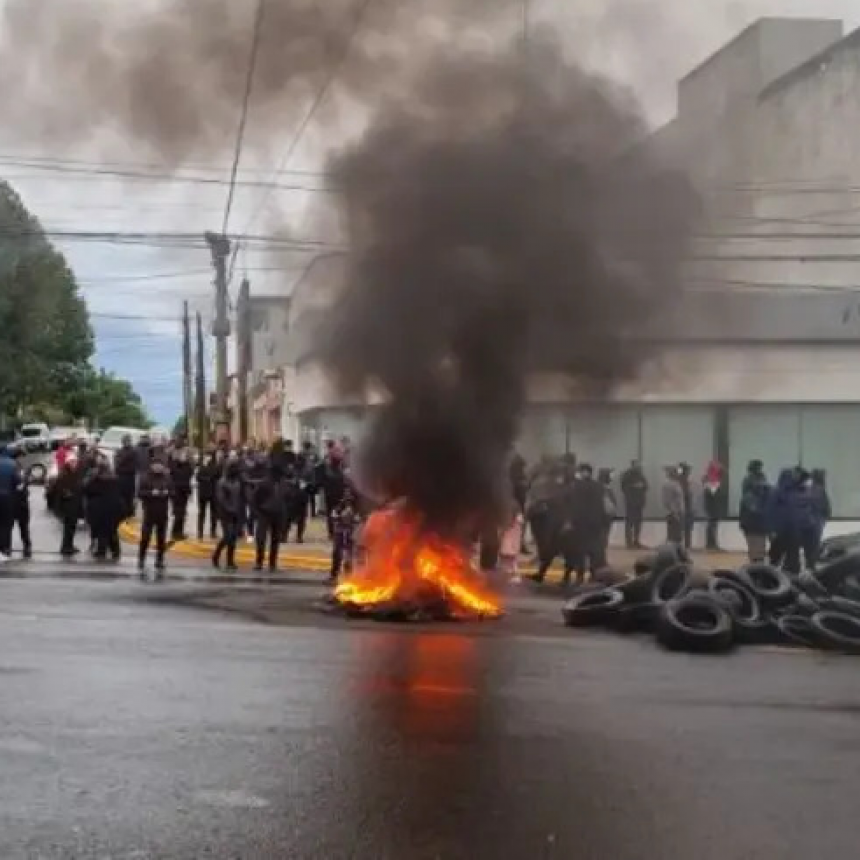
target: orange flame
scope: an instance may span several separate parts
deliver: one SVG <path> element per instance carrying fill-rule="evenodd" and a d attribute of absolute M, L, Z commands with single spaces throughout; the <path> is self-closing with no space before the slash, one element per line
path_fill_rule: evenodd
<path fill-rule="evenodd" d="M 383 606 L 412 605 L 418 607 L 443 601 L 450 616 L 461 618 L 493 618 L 502 615 L 501 605 L 497 596 L 481 582 L 479 573 L 472 566 L 467 548 L 421 529 L 418 518 L 398 509 L 390 508 L 374 513 L 368 518 L 361 542 L 363 555 L 354 571 L 335 588 L 334 596 L 340 603 L 364 609 Z"/>

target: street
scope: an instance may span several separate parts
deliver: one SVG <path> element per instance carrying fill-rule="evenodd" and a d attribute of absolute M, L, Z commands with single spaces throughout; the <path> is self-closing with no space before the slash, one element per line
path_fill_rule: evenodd
<path fill-rule="evenodd" d="M 548 622 L 540 636 L 502 625 L 486 636 L 448 626 L 421 633 L 401 626 L 350 627 L 347 621 L 270 626 L 182 605 L 197 585 L 140 586 L 131 582 L 65 581 L 48 576 L 0 580 L 0 857 L 17 858 L 526 858 L 720 858 L 853 856 L 856 852 L 857 749 L 860 700 L 855 659 L 746 649 L 724 659 L 664 654 L 649 641 L 575 632 Z M 311 602 L 315 590 L 295 588 L 298 602 Z"/>

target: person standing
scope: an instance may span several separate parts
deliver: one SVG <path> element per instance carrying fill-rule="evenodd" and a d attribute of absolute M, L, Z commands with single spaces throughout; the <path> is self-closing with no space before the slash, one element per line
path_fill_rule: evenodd
<path fill-rule="evenodd" d="M 57 500 L 57 507 L 62 523 L 62 539 L 60 551 L 61 555 L 67 560 L 80 552 L 75 545 L 75 538 L 78 524 L 83 511 L 83 482 L 85 466 L 81 465 L 76 458 L 71 456 L 66 458 L 63 468 L 57 479 L 55 493 Z"/>
<path fill-rule="evenodd" d="M 14 511 L 15 524 L 17 525 L 22 544 L 22 552 L 23 558 L 28 559 L 32 558 L 32 547 L 30 527 L 29 482 L 27 474 L 21 465 L 25 452 L 21 447 L 16 453 L 16 466 L 18 470 L 18 487 L 15 494 Z"/>
<path fill-rule="evenodd" d="M 219 481 L 216 487 L 216 503 L 221 526 L 221 537 L 213 553 L 212 562 L 214 567 L 219 568 L 222 556 L 226 549 L 227 559 L 227 570 L 236 571 L 235 552 L 243 519 L 244 501 L 244 490 L 241 478 L 241 465 L 238 460 L 229 460 L 224 475 Z"/>
<path fill-rule="evenodd" d="M 296 526 L 296 543 L 303 543 L 307 520 L 308 508 L 308 501 L 304 486 L 295 471 L 288 469 L 285 474 L 283 481 L 286 513 L 283 534 L 283 541 L 287 544 L 292 526 Z"/>
<path fill-rule="evenodd" d="M 811 475 L 807 491 L 810 497 L 811 517 L 811 522 L 802 536 L 802 545 L 806 567 L 811 570 L 816 566 L 825 528 L 832 515 L 832 507 L 826 484 L 826 472 L 822 469 L 813 469 Z"/>
<path fill-rule="evenodd" d="M 249 542 L 253 542 L 256 529 L 256 519 L 253 498 L 256 488 L 269 476 L 269 459 L 264 452 L 254 452 L 248 449 L 244 453 L 241 461 L 241 476 L 243 487 L 243 502 L 242 521 L 240 525 L 240 531 L 245 530 Z"/>
<path fill-rule="evenodd" d="M 165 567 L 165 555 L 167 547 L 167 533 L 172 486 L 167 467 L 159 457 L 151 461 L 148 471 L 140 481 L 139 494 L 143 509 L 143 519 L 138 558 L 138 567 L 141 577 L 145 577 L 147 553 L 154 534 L 156 543 L 156 579 L 162 578 Z"/>
<path fill-rule="evenodd" d="M 775 490 L 770 494 L 767 515 L 769 533 L 773 536 L 771 542 L 769 553 L 769 562 L 775 566 L 782 566 L 786 572 L 796 574 L 800 573 L 800 560 L 801 538 L 805 520 L 810 520 L 811 506 L 807 500 L 802 498 L 803 487 L 800 485 L 798 469 L 784 468 L 780 473 Z"/>
<path fill-rule="evenodd" d="M 299 456 L 297 464 L 297 475 L 304 486 L 304 490 L 307 497 L 308 511 L 308 516 L 315 518 L 317 514 L 317 496 L 319 492 L 319 487 L 317 481 L 317 471 L 319 464 L 319 458 L 311 441 L 306 441 L 302 447 L 302 452 Z"/>
<path fill-rule="evenodd" d="M 199 540 L 203 540 L 208 515 L 210 529 L 209 534 L 212 539 L 216 539 L 216 530 L 217 516 L 215 506 L 215 492 L 217 483 L 221 475 L 221 467 L 219 463 L 216 450 L 211 446 L 207 451 L 205 457 L 197 469 L 197 507 L 198 511 L 197 536 Z"/>
<path fill-rule="evenodd" d="M 587 569 L 592 575 L 606 566 L 604 546 L 607 518 L 605 484 L 594 479 L 592 466 L 585 463 L 579 467 L 577 479 L 570 485 L 568 515 L 572 525 L 571 533 L 572 549 L 565 557 L 565 585 L 569 584 L 571 571 L 575 571 L 577 575 L 577 583 L 583 583 Z"/>
<path fill-rule="evenodd" d="M 326 460 L 322 463 L 321 478 L 321 487 L 326 511 L 328 535 L 330 539 L 334 538 L 335 531 L 333 517 L 333 513 L 343 499 L 347 486 L 346 476 L 344 472 L 344 464 L 338 448 L 332 446 Z"/>
<path fill-rule="evenodd" d="M 709 551 L 720 551 L 718 536 L 719 530 L 719 521 L 723 514 L 724 504 L 724 470 L 722 465 L 715 460 L 711 460 L 707 467 L 703 480 L 703 505 L 706 517 L 706 526 L 705 549 Z"/>
<path fill-rule="evenodd" d="M 173 508 L 173 518 L 171 532 L 171 540 L 175 542 L 187 540 L 186 529 L 187 510 L 192 490 L 192 485 L 194 474 L 194 468 L 188 448 L 183 445 L 173 451 L 169 459 L 169 472 L 173 490 L 172 504 Z"/>
<path fill-rule="evenodd" d="M 600 568 L 605 567 L 607 563 L 609 547 L 611 536 L 611 531 L 618 513 L 618 507 L 617 498 L 613 487 L 614 473 L 612 469 L 602 467 L 598 472 L 598 481 L 603 489 L 604 520 L 601 538 L 602 548 L 601 563 Z"/>
<path fill-rule="evenodd" d="M 11 558 L 12 533 L 15 520 L 15 508 L 20 479 L 19 470 L 7 447 L 3 446 L 0 450 L 0 562 L 4 563 Z"/>
<path fill-rule="evenodd" d="M 683 540 L 683 548 L 690 551 L 693 544 L 693 534 L 696 516 L 693 497 L 692 468 L 687 462 L 681 462 L 678 467 L 679 484 L 681 488 L 684 499 Z"/>
<path fill-rule="evenodd" d="M 268 547 L 268 565 L 270 572 L 276 572 L 278 564 L 278 555 L 281 539 L 285 532 L 286 506 L 284 477 L 279 463 L 270 465 L 268 475 L 256 484 L 253 490 L 252 503 L 256 525 L 256 561 L 255 570 L 262 571 Z"/>
<path fill-rule="evenodd" d="M 119 479 L 111 470 L 109 462 L 102 458 L 88 477 L 84 489 L 91 522 L 92 534 L 95 544 L 93 556 L 100 560 L 105 559 L 109 551 L 114 562 L 120 559 L 120 546 L 118 534 L 118 528 L 126 509 Z"/>
<path fill-rule="evenodd" d="M 132 437 L 124 434 L 121 447 L 115 456 L 114 469 L 120 492 L 123 506 L 123 518 L 132 518 L 135 513 L 135 501 L 137 485 L 138 462 L 138 456 L 133 446 Z"/>
<path fill-rule="evenodd" d="M 648 490 L 648 483 L 638 460 L 632 460 L 628 469 L 623 474 L 621 480 L 621 486 L 625 507 L 625 544 L 628 549 L 642 549 L 641 535 Z"/>
<path fill-rule="evenodd" d="M 752 460 L 748 465 L 747 474 L 743 480 L 739 508 L 739 526 L 745 537 L 750 562 L 763 562 L 767 554 L 767 540 L 768 530 L 767 513 L 771 488 L 767 480 L 761 460 Z"/>
<path fill-rule="evenodd" d="M 538 582 L 542 582 L 559 549 L 557 542 L 560 512 L 559 501 L 564 488 L 563 473 L 559 464 L 553 462 L 548 456 L 544 456 L 535 468 L 528 491 L 526 507 L 526 518 L 534 540 L 538 558 L 538 574 L 532 578 Z"/>
<path fill-rule="evenodd" d="M 354 550 L 354 537 L 356 528 L 359 522 L 359 511 L 351 488 L 345 487 L 342 496 L 336 505 L 329 511 L 328 516 L 333 528 L 333 544 L 331 568 L 329 582 L 336 583 L 342 570 L 349 574 L 352 570 Z"/>
<path fill-rule="evenodd" d="M 680 467 L 666 467 L 666 478 L 662 487 L 662 501 L 667 528 L 665 541 L 682 546 L 684 541 L 684 526 L 686 519 L 685 497 L 681 484 Z"/>

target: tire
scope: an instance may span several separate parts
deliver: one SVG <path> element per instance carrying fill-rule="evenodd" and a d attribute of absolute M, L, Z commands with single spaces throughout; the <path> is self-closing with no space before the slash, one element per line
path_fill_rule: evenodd
<path fill-rule="evenodd" d="M 810 617 L 798 615 L 786 615 L 776 620 L 776 626 L 786 643 L 809 648 L 818 648 L 818 640 Z"/>
<path fill-rule="evenodd" d="M 860 551 L 854 546 L 851 551 L 824 564 L 819 565 L 815 572 L 815 576 L 818 581 L 827 591 L 832 592 L 838 591 L 847 577 L 853 574 L 860 574 Z"/>
<path fill-rule="evenodd" d="M 715 575 L 707 583 L 708 592 L 715 598 L 726 604 L 734 620 L 753 622 L 762 616 L 761 608 L 754 592 L 739 580 L 722 576 Z"/>
<path fill-rule="evenodd" d="M 808 596 L 814 600 L 817 600 L 829 597 L 830 593 L 813 574 L 808 571 L 803 571 L 795 580 L 795 588 Z"/>
<path fill-rule="evenodd" d="M 832 561 L 860 548 L 860 532 L 826 539 L 822 542 L 819 553 L 819 561 L 823 563 Z"/>
<path fill-rule="evenodd" d="M 652 573 L 657 556 L 657 552 L 651 552 L 637 558 L 634 562 L 633 569 L 634 576 L 637 577 L 647 574 Z"/>
<path fill-rule="evenodd" d="M 821 646 L 829 650 L 850 654 L 860 654 L 860 618 L 834 611 L 823 611 L 813 616 L 810 622 L 815 635 Z"/>
<path fill-rule="evenodd" d="M 29 483 L 37 485 L 44 485 L 47 478 L 47 469 L 45 465 L 41 463 L 34 463 L 27 469 L 27 478 Z"/>
<path fill-rule="evenodd" d="M 767 616 L 762 616 L 752 621 L 737 619 L 734 622 L 735 638 L 737 643 L 743 645 L 761 645 L 778 643 L 782 638 L 774 620 Z"/>
<path fill-rule="evenodd" d="M 681 598 L 692 587 L 692 568 L 686 563 L 677 563 L 655 576 L 651 589 L 650 602 L 659 605 Z"/>
<path fill-rule="evenodd" d="M 851 616 L 856 618 L 860 618 L 860 604 L 854 601 L 844 597 L 835 595 L 820 601 L 820 611 L 835 612 Z"/>
<path fill-rule="evenodd" d="M 614 621 L 624 603 L 624 596 L 618 589 L 610 588 L 601 591 L 581 595 L 573 598 L 566 603 L 562 610 L 564 621 L 567 626 L 580 628 L 607 625 Z"/>
<path fill-rule="evenodd" d="M 801 591 L 797 596 L 793 607 L 791 607 L 784 617 L 800 616 L 808 619 L 823 609 L 823 602 Z"/>
<path fill-rule="evenodd" d="M 856 574 L 850 574 L 842 581 L 841 588 L 842 595 L 849 599 L 860 602 L 860 575 Z"/>
<path fill-rule="evenodd" d="M 613 629 L 620 633 L 625 634 L 652 632 L 655 628 L 659 615 L 660 607 L 654 604 L 646 603 L 639 603 L 631 605 L 626 604 L 620 608 L 613 622 Z"/>
<path fill-rule="evenodd" d="M 695 653 L 724 653 L 732 649 L 734 642 L 733 624 L 732 617 L 722 604 L 710 596 L 696 594 L 677 600 L 669 601 L 662 606 L 657 626 L 657 639 L 666 649 Z"/>
<path fill-rule="evenodd" d="M 616 587 L 624 594 L 626 604 L 642 604 L 649 603 L 654 581 L 654 575 L 652 571 L 647 571 Z"/>
<path fill-rule="evenodd" d="M 655 576 L 659 576 L 664 571 L 681 563 L 689 563 L 690 559 L 688 553 L 681 547 L 675 544 L 667 543 L 656 548 L 653 553 L 654 557 L 651 569 Z"/>
<path fill-rule="evenodd" d="M 791 604 L 794 597 L 794 592 L 791 580 L 784 572 L 768 564 L 750 564 L 739 569 L 738 574 L 745 583 L 754 593 L 763 610 L 774 610 Z"/>

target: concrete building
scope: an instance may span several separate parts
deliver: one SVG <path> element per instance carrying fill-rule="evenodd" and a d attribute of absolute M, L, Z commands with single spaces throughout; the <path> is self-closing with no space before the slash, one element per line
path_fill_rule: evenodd
<path fill-rule="evenodd" d="M 660 357 L 645 366 L 638 381 L 617 390 L 609 403 L 573 402 L 561 381 L 543 377 L 530 380 L 530 405 L 522 426 L 521 448 L 529 459 L 570 450 L 593 464 L 623 469 L 632 458 L 642 461 L 652 483 L 648 514 L 660 520 L 659 488 L 663 465 L 686 460 L 700 476 L 710 458 L 718 458 L 730 471 L 728 518 L 736 516 L 740 483 L 749 459 L 762 458 L 772 479 L 780 467 L 798 464 L 827 469 L 838 531 L 852 529 L 860 518 L 860 195 L 860 152 L 855 139 L 860 117 L 860 32 L 844 37 L 838 20 L 761 19 L 679 82 L 677 117 L 644 144 L 669 163 L 685 165 L 703 197 L 709 223 L 690 261 L 688 298 L 664 332 L 656 328 L 642 336 L 663 341 Z M 288 322 L 295 374 L 292 403 L 305 434 L 360 437 L 368 405 L 343 402 L 314 359 L 315 332 L 342 283 L 349 259 L 344 255 L 326 255 L 312 265 L 293 293 Z M 736 526 L 727 521 L 722 536 L 728 546 L 739 542 Z"/>

